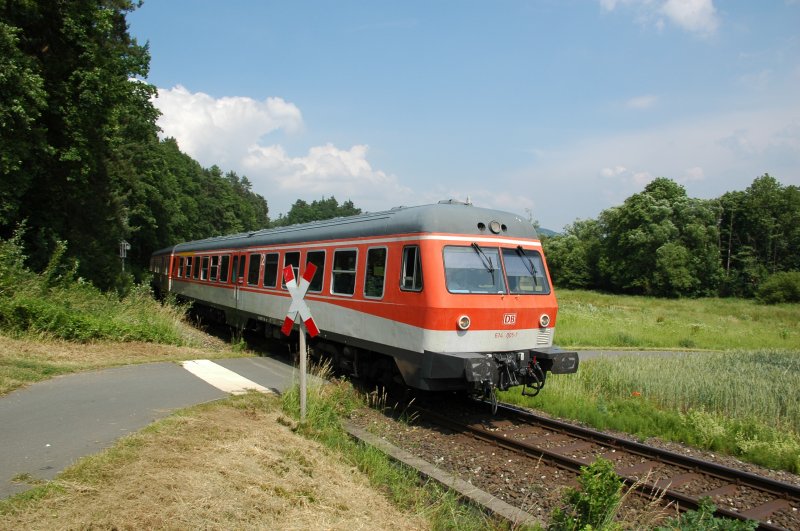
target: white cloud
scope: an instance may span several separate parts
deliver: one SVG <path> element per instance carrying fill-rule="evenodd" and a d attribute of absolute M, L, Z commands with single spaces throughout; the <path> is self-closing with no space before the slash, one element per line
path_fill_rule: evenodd
<path fill-rule="evenodd" d="M 295 105 L 275 96 L 262 101 L 244 97 L 228 97 L 216 98 L 201 92 L 193 93 L 180 85 L 170 89 L 159 89 L 159 97 L 153 102 L 162 113 L 159 123 L 164 135 L 176 139 L 181 149 L 207 167 L 216 164 L 224 170 L 233 170 L 248 177 L 255 191 L 267 199 L 272 217 L 286 212 L 296 199 L 311 200 L 334 196 L 340 201 L 353 200 L 356 206 L 366 210 L 379 210 L 399 204 L 416 202 L 412 190 L 399 184 L 396 178 L 372 167 L 367 158 L 368 146 L 356 145 L 348 149 L 340 149 L 331 144 L 311 147 L 306 155 L 292 157 L 281 144 L 261 145 L 265 136 L 281 131 L 292 133 L 300 132 L 304 126 L 301 112 Z"/>
<path fill-rule="evenodd" d="M 635 14 L 635 21 L 645 25 L 653 24 L 660 32 L 665 27 L 664 18 L 681 28 L 687 31 L 702 35 L 711 35 L 715 33 L 719 25 L 717 13 L 712 0 L 599 0 L 601 7 L 607 11 L 613 11 L 618 7 L 625 7 L 633 10 Z"/>
<path fill-rule="evenodd" d="M 216 98 L 201 92 L 193 93 L 180 85 L 170 89 L 158 89 L 158 98 L 153 102 L 162 113 L 158 123 L 166 137 L 174 137 L 184 151 L 206 166 L 214 165 L 233 166 L 259 138 L 279 130 L 284 130 L 291 133 L 302 129 L 303 123 L 301 112 L 295 105 L 280 98 L 270 98 L 260 101 L 244 97 L 230 97 Z"/>
<path fill-rule="evenodd" d="M 677 25 L 688 31 L 704 34 L 713 34 L 716 30 L 718 26 L 718 21 L 715 8 L 712 0 L 667 0 L 665 4 L 661 7 L 661 12 Z"/>
<path fill-rule="evenodd" d="M 654 106 L 658 101 L 658 97 L 653 95 L 645 95 L 637 97 L 631 99 L 626 102 L 626 107 L 632 109 L 641 110 L 648 109 Z"/>
<path fill-rule="evenodd" d="M 310 148 L 306 156 L 292 157 L 280 145 L 266 146 L 251 146 L 248 155 L 241 161 L 246 173 L 269 183 L 270 197 L 318 199 L 322 196 L 336 196 L 339 201 L 351 199 L 357 206 L 366 210 L 379 210 L 409 200 L 414 196 L 412 190 L 399 184 L 396 178 L 382 171 L 373 169 L 367 159 L 368 147 L 364 145 L 357 145 L 347 150 L 340 149 L 331 144 Z"/>
<path fill-rule="evenodd" d="M 697 166 L 695 167 L 689 168 L 683 172 L 683 174 L 676 180 L 680 182 L 684 183 L 692 181 L 701 181 L 705 179 L 705 173 L 702 167 Z"/>
<path fill-rule="evenodd" d="M 618 165 L 612 168 L 607 167 L 602 169 L 600 173 L 603 177 L 610 178 L 615 177 L 626 174 L 628 172 L 627 168 L 621 165 Z"/>

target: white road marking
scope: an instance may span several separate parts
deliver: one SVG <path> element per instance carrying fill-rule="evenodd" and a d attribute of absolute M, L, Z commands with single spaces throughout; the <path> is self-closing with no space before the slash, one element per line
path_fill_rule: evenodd
<path fill-rule="evenodd" d="M 233 394 L 244 394 L 249 390 L 254 390 L 265 394 L 273 392 L 271 390 L 256 383 L 232 371 L 209 360 L 201 359 L 182 362 L 183 367 L 190 372 L 213 386 L 225 392 Z"/>

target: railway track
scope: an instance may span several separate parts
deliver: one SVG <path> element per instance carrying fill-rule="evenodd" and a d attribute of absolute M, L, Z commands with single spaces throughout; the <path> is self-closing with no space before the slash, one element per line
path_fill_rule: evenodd
<path fill-rule="evenodd" d="M 571 474 L 577 474 L 582 467 L 601 457 L 611 460 L 625 484 L 650 498 L 660 496 L 683 511 L 697 509 L 701 497 L 710 496 L 717 507 L 717 516 L 741 520 L 756 520 L 761 530 L 800 529 L 800 488 L 757 475 L 551 419 L 506 405 L 499 405 L 497 416 L 490 418 L 454 408 L 445 415 L 429 409 L 417 408 L 417 413 L 427 421 L 456 433 L 464 434 L 499 448 L 542 462 Z"/>

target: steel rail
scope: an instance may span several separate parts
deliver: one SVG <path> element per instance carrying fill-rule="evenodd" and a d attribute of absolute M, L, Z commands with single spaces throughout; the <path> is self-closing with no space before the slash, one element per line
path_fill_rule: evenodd
<path fill-rule="evenodd" d="M 530 412 L 501 404 L 498 414 L 565 434 L 600 445 L 622 450 L 658 463 L 662 463 L 686 469 L 690 472 L 717 478 L 735 486 L 747 486 L 774 496 L 788 505 L 790 500 L 797 502 L 800 498 L 800 489 L 791 485 L 695 458 L 656 448 L 596 431 L 540 416 Z M 477 438 L 514 452 L 539 458 L 543 457 L 553 465 L 577 474 L 589 461 L 567 456 L 559 452 L 502 436 L 483 427 L 459 422 L 453 418 L 417 406 L 418 413 L 438 424 L 456 432 L 467 433 Z M 624 483 L 647 496 L 660 496 L 677 504 L 681 511 L 698 509 L 699 499 L 665 487 L 661 488 L 655 484 L 643 483 L 632 476 L 621 476 Z M 759 522 L 759 529 L 779 531 L 785 529 L 765 521 L 758 515 L 748 517 L 748 510 L 741 513 L 718 507 L 715 515 L 738 520 L 755 520 Z M 767 515 L 781 508 L 778 503 Z M 764 505 L 774 504 L 775 500 Z"/>

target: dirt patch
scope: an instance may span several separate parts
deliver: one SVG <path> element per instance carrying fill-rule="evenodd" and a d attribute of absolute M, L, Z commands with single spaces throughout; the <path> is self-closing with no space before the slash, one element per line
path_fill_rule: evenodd
<path fill-rule="evenodd" d="M 60 476 L 55 483 L 63 488 L 63 492 L 52 492 L 40 500 L 4 515 L 1 527 L 9 529 L 113 528 L 117 529 L 172 528 L 359 529 L 424 529 L 425 520 L 401 513 L 370 486 L 365 476 L 320 445 L 296 435 L 292 430 L 293 423 L 278 412 L 275 398 L 242 397 L 220 404 L 196 408 L 190 413 L 169 418 L 138 434 L 124 439 L 110 451 L 87 459 Z"/>

